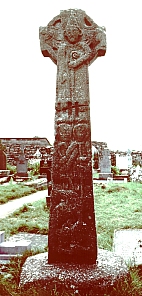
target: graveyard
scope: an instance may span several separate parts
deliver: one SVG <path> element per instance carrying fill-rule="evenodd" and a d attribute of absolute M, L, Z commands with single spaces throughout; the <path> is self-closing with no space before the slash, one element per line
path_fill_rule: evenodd
<path fill-rule="evenodd" d="M 99 250 L 106 250 L 111 253 L 115 251 L 120 256 L 124 257 L 127 261 L 129 268 L 129 276 L 124 277 L 122 282 L 117 283 L 119 292 L 115 290 L 108 293 L 107 288 L 104 295 L 132 295 L 141 295 L 142 290 L 141 281 L 142 274 L 141 267 L 142 262 L 141 251 L 142 232 L 141 234 L 142 185 L 140 181 L 131 182 L 119 181 L 116 182 L 109 179 L 101 180 L 99 178 L 93 182 L 93 187 L 95 202 L 96 225 L 97 237 L 97 242 Z M 48 240 L 50 208 L 50 203 L 47 204 L 45 197 L 43 199 L 36 202 L 24 204 L 24 205 L 6 218 L 0 219 L 0 228 L 5 236 L 5 241 L 2 242 L 3 246 L 7 246 L 7 241 L 13 249 L 13 242 L 18 241 L 15 247 L 25 251 L 17 257 L 14 253 L 10 259 L 6 264 L 1 261 L 0 266 L 1 279 L 0 286 L 1 291 L 4 291 L 2 295 L 23 295 L 27 295 L 19 285 L 22 269 L 24 262 L 35 255 L 46 254 L 48 247 Z M 23 186 L 30 181 L 25 180 L 16 183 L 12 179 L 4 185 L 6 186 L 1 185 L 0 198 L 1 204 L 10 201 L 10 192 L 13 199 L 33 192 L 37 192 L 40 188 L 33 186 Z M 29 295 L 44 295 L 48 290 L 48 295 L 83 295 L 82 292 L 73 285 L 70 287 L 60 287 L 54 282 L 49 285 L 46 292 L 40 287 L 34 291 L 33 287 L 28 290 Z M 38 166 L 38 178 L 43 172 L 44 178 L 48 166 L 42 162 L 41 168 Z M 94 291 L 90 287 L 84 295 L 94 295 Z M 47 178 L 46 181 L 44 189 L 48 187 Z M 20 247 L 20 241 L 25 245 Z M 36 179 L 35 177 L 35 181 L 42 180 L 42 178 Z M 20 187 L 23 187 L 20 196 Z M 28 245 L 22 242 L 28 241 Z M 128 247 L 127 240 L 131 247 Z M 122 237 L 124 230 L 126 233 Z M 130 231 L 134 231 L 131 236 Z M 4 255 L 7 259 L 9 255 Z M 125 251 L 129 248 L 129 252 Z M 62 274 L 62 269 L 59 273 Z M 127 237 L 126 241 L 123 239 Z M 130 240 L 135 237 L 133 241 Z M 133 264 L 130 264 L 131 260 Z M 110 171 L 110 161 L 109 166 Z M 108 165 L 108 157 L 107 162 Z"/>
<path fill-rule="evenodd" d="M 45 254 L 43 258 L 47 261 L 48 240 L 50 208 L 51 200 L 48 195 L 51 195 L 51 186 L 52 152 L 54 148 L 52 146 L 42 147 L 41 151 L 37 146 L 32 156 L 28 165 L 28 158 L 24 152 L 23 145 L 19 145 L 16 161 L 11 163 L 16 165 L 6 165 L 6 155 L 1 152 L 3 163 L 1 160 L 1 177 L 0 204 L 5 204 L 9 201 L 25 196 L 43 189 L 47 189 L 46 197 L 40 201 L 25 204 L 20 208 L 6 218 L 0 219 L 1 238 L 0 255 L 2 260 L 0 262 L 0 271 L 1 277 L 0 288 L 3 294 L 1 295 L 24 295 L 24 291 L 19 285 L 23 264 L 29 259 L 39 254 Z M 141 222 L 141 215 L 142 203 L 141 199 L 142 193 L 142 186 L 140 178 L 141 174 L 141 166 L 137 166 L 141 161 L 141 157 L 135 166 L 132 166 L 132 157 L 131 160 L 131 169 L 133 173 L 128 181 L 128 163 L 127 152 L 121 157 L 122 153 L 116 153 L 117 162 L 112 161 L 111 152 L 108 148 L 106 143 L 95 142 L 96 152 L 92 156 L 92 167 L 97 166 L 93 170 L 93 188 L 95 200 L 97 243 L 99 250 L 105 250 L 111 254 L 114 252 L 120 257 L 127 261 L 129 276 L 126 275 L 122 281 L 117 282 L 117 294 L 116 293 L 116 286 L 109 294 L 106 287 L 105 296 L 114 295 L 130 295 L 133 290 L 133 295 L 141 295 L 142 288 L 141 283 L 142 273 L 141 269 L 142 261 L 141 243 L 142 239 Z M 48 290 L 48 295 L 94 295 L 94 291 L 91 287 L 83 292 L 74 285 L 66 287 L 58 285 L 58 281 L 48 284 L 48 288 L 45 292 L 41 286 L 34 291 L 33 287 L 28 289 L 29 295 L 44 295 Z M 112 167 L 117 168 L 117 172 L 112 171 Z M 60 276 L 63 276 L 64 271 L 60 270 Z M 131 178 L 135 173 L 135 179 Z M 42 157 L 40 151 L 44 152 Z M 9 167 L 11 171 L 6 170 Z M 100 152 L 98 158 L 98 150 Z M 118 167 L 114 166 L 118 163 Z M 7 251 L 5 255 L 5 247 Z M 128 245 L 131 245 L 131 249 Z"/>
<path fill-rule="evenodd" d="M 112 252 L 113 246 L 114 231 L 120 229 L 126 230 L 130 229 L 134 230 L 137 229 L 141 229 L 141 214 L 142 202 L 141 198 L 142 190 L 142 185 L 138 183 L 130 183 L 125 184 L 125 183 L 114 184 L 110 183 L 105 184 L 105 189 L 103 184 L 94 184 L 95 207 L 98 242 L 98 247 Z M 45 198 L 43 200 L 30 204 L 25 205 L 7 218 L 0 220 L 0 227 L 5 233 L 5 237 L 11 239 L 19 236 L 23 237 L 28 235 L 31 241 L 31 235 L 39 235 L 47 238 L 49 218 L 49 207 L 47 207 Z M 22 266 L 26 258 L 37 253 L 42 253 L 47 251 L 47 246 L 44 242 L 42 246 L 41 241 L 35 249 L 30 251 L 21 258 L 14 259 L 11 263 L 11 269 L 10 265 L 0 264 L 0 270 L 3 270 L 3 275 L 1 272 L 1 283 L 9 293 L 3 295 L 10 295 L 10 293 L 14 295 L 24 295 L 24 292 L 20 290 L 18 283 L 19 283 Z M 140 266 L 131 267 L 130 271 L 131 279 L 124 282 L 120 289 L 119 294 L 111 294 L 114 295 L 141 295 L 140 292 L 142 288 L 141 283 L 141 270 Z M 73 288 L 70 290 L 66 290 L 60 294 L 54 285 L 48 295 L 73 295 Z M 30 295 L 34 295 L 33 289 L 31 293 Z M 86 295 L 93 295 L 91 292 Z M 42 294 L 40 295 L 45 295 L 43 290 Z M 134 294 L 131 294 L 132 290 Z"/>
<path fill-rule="evenodd" d="M 40 49 L 43 57 L 49 57 L 57 67 L 55 110 L 55 138 L 53 147 L 45 137 L 41 141 L 38 137 L 27 139 L 1 139 L 0 146 L 0 172 L 1 204 L 21 200 L 27 195 L 26 203 L 11 212 L 0 219 L 0 293 L 5 296 L 16 295 L 49 295 L 108 296 L 131 295 L 135 296 L 142 295 L 142 228 L 141 214 L 142 210 L 141 153 L 133 168 L 132 151 L 112 153 L 105 142 L 91 142 L 91 131 L 89 85 L 89 77 L 88 68 L 97 58 L 106 56 L 106 28 L 98 26 L 82 9 L 63 10 L 49 22 L 47 26 L 39 28 Z M 36 201 L 30 201 L 31 192 L 37 196 Z M 42 194 L 38 197 L 39 189 Z M 94 144 L 94 154 L 92 148 Z"/>

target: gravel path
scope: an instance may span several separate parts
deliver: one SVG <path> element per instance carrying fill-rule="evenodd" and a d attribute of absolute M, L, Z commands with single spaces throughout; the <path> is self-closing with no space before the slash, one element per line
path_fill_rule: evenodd
<path fill-rule="evenodd" d="M 39 191 L 35 193 L 31 194 L 27 196 L 22 197 L 8 202 L 8 203 L 1 205 L 0 206 L 0 219 L 2 219 L 6 217 L 22 206 L 22 205 L 27 203 L 31 203 L 38 200 L 45 198 L 48 194 L 47 189 L 45 190 Z"/>

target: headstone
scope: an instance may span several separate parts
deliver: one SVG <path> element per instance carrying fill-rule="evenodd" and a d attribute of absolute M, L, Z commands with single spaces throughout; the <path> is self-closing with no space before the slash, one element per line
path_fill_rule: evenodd
<path fill-rule="evenodd" d="M 128 165 L 128 169 L 132 167 L 132 157 L 131 152 L 128 148 L 127 155 Z"/>
<path fill-rule="evenodd" d="M 99 153 L 97 149 L 93 146 L 92 147 L 93 161 L 93 168 L 94 170 L 98 170 L 99 166 Z"/>
<path fill-rule="evenodd" d="M 108 148 L 104 148 L 104 151 L 103 149 L 102 154 L 100 158 L 100 164 L 99 162 L 100 168 L 99 179 L 102 179 L 107 180 L 107 178 L 112 178 L 113 176 L 113 174 L 111 172 L 111 159 L 110 152 Z"/>
<path fill-rule="evenodd" d="M 40 175 L 47 175 L 47 181 L 50 182 L 51 180 L 51 171 L 52 163 L 52 159 L 51 155 L 45 155 L 45 156 L 41 158 L 40 163 Z"/>
<path fill-rule="evenodd" d="M 21 152 L 17 160 L 16 164 L 17 172 L 17 176 L 22 177 L 26 177 L 28 176 L 27 169 L 27 165 L 28 161 L 25 156 L 24 154 L 24 150 L 25 149 L 21 148 Z"/>
<path fill-rule="evenodd" d="M 116 156 L 116 165 L 121 171 L 123 170 L 127 170 L 131 168 L 132 166 L 132 157 L 131 152 L 129 149 L 127 152 L 123 153 L 117 153 Z"/>
<path fill-rule="evenodd" d="M 46 154 L 43 154 L 41 159 L 40 162 L 40 175 L 46 175 L 47 179 L 48 192 L 48 196 L 46 198 L 48 207 L 50 204 L 50 198 L 52 187 L 51 177 L 52 163 L 52 152 L 53 148 L 51 145 L 50 147 L 46 149 Z"/>
<path fill-rule="evenodd" d="M 123 258 L 127 264 L 134 266 L 138 265 L 142 265 L 142 229 L 123 229 L 121 230 L 116 230 L 114 233 L 113 250 L 115 253 Z"/>
<path fill-rule="evenodd" d="M 41 153 L 38 147 L 34 155 L 32 156 L 35 158 L 40 159 L 41 157 Z"/>
<path fill-rule="evenodd" d="M 0 231 L 0 243 L 4 242 L 5 240 L 5 232 L 4 231 Z"/>
<path fill-rule="evenodd" d="M 7 164 L 6 155 L 4 151 L 2 150 L 0 150 L 0 170 L 6 170 L 7 168 Z"/>
<path fill-rule="evenodd" d="M 43 156 L 40 161 L 40 175 L 43 176 L 41 175 L 46 175 L 47 174 L 48 166 L 47 162 L 47 158 L 43 158 Z"/>

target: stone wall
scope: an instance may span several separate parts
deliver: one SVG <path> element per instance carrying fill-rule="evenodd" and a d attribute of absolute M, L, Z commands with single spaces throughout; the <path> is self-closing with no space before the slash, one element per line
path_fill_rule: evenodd
<path fill-rule="evenodd" d="M 107 149 L 107 143 L 105 142 L 92 141 L 92 145 L 97 149 L 99 154 L 102 154 L 102 152 L 106 147 Z"/>
<path fill-rule="evenodd" d="M 42 150 L 45 150 L 46 147 L 51 145 L 47 138 L 1 138 L 1 142 L 6 148 L 5 152 L 7 157 L 7 163 L 11 164 L 12 165 L 16 165 L 16 160 L 20 154 L 21 150 L 21 145 L 24 149 L 24 153 L 26 158 L 29 159 L 33 158 L 33 157 L 37 150 L 38 148 L 42 154 Z"/>
<path fill-rule="evenodd" d="M 6 151 L 5 151 L 7 158 L 7 162 L 11 164 L 12 165 L 16 165 L 16 160 L 20 153 L 21 147 L 22 144 L 24 147 L 24 152 L 27 159 L 31 159 L 38 149 L 42 152 L 44 151 L 47 146 L 51 146 L 51 145 L 47 138 L 0 138 L 1 142 L 5 147 L 6 145 Z M 132 151 L 131 156 L 132 154 L 132 162 L 133 166 L 138 164 L 142 166 L 142 151 Z M 98 150 L 100 156 L 102 155 L 102 151 L 106 148 L 107 148 L 107 143 L 105 142 L 92 141 L 92 145 Z M 112 166 L 116 166 L 116 153 L 118 153 L 121 155 L 125 155 L 128 153 L 124 151 L 120 151 L 116 150 L 118 151 L 110 151 L 111 157 L 111 164 Z"/>

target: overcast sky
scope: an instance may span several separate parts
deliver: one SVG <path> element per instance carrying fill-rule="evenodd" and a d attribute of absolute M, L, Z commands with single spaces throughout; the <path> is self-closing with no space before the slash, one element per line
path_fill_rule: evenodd
<path fill-rule="evenodd" d="M 98 25 L 106 27 L 107 47 L 107 51 L 105 57 L 98 58 L 89 68 L 90 94 L 91 120 L 91 126 L 92 140 L 97 141 L 105 141 L 110 149 L 137 149 L 142 150 L 142 19 L 141 0 L 100 0 L 96 1 L 88 0 L 87 1 L 69 0 L 52 1 L 46 0 L 0 0 L 0 7 L 0 89 L 0 137 L 35 137 L 33 136 L 46 137 L 53 145 L 54 139 L 54 112 L 56 89 L 56 65 L 48 58 L 43 57 L 40 50 L 39 31 L 39 26 L 45 26 L 64 9 L 77 8 L 84 10 Z"/>

